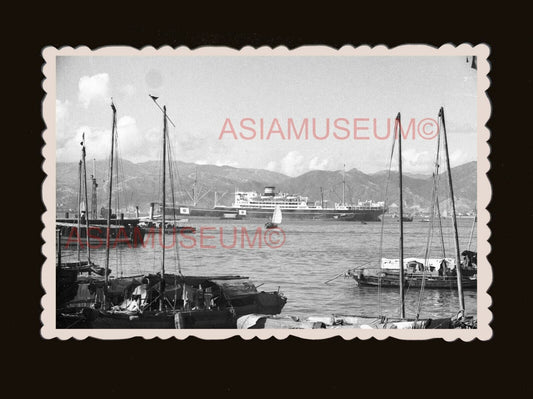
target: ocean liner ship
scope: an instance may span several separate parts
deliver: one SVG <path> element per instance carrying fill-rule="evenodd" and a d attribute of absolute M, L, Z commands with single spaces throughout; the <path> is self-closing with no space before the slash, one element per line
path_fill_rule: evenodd
<path fill-rule="evenodd" d="M 211 217 L 218 218 L 233 214 L 241 218 L 252 218 L 269 219 L 277 205 L 283 213 L 283 217 L 287 219 L 314 220 L 323 220 L 370 221 L 380 221 L 379 217 L 386 211 L 384 202 L 361 201 L 356 204 L 337 203 L 332 207 L 324 207 L 321 202 L 310 202 L 308 197 L 286 193 L 276 192 L 275 186 L 267 186 L 262 194 L 255 191 L 235 191 L 234 201 L 231 206 L 218 205 L 211 209 L 185 205 L 175 206 L 176 215 L 182 217 Z M 173 212 L 173 208 L 167 208 L 167 212 Z"/>

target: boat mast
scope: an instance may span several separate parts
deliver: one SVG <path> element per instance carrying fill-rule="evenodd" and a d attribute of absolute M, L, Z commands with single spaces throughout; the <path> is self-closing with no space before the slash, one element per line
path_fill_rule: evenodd
<path fill-rule="evenodd" d="M 396 123 L 398 138 L 399 162 L 399 213 L 400 218 L 399 222 L 400 228 L 399 263 L 400 294 L 400 304 L 401 318 L 404 319 L 405 317 L 404 288 L 404 272 L 403 261 L 404 257 L 403 246 L 403 192 L 402 169 L 402 149 L 401 145 L 402 141 L 401 122 L 401 117 L 399 112 L 396 118 Z"/>
<path fill-rule="evenodd" d="M 97 214 L 97 188 L 98 186 L 96 182 L 96 173 L 95 164 L 95 160 L 93 157 L 93 173 L 91 177 L 92 183 L 92 208 L 92 217 L 93 219 L 97 219 L 98 215 Z"/>
<path fill-rule="evenodd" d="M 164 300 L 164 296 L 165 282 L 164 278 L 165 272 L 165 236 L 166 202 L 166 145 L 167 125 L 166 108 L 166 104 L 163 108 L 164 117 L 163 140 L 163 162 L 162 189 L 163 193 L 162 204 L 163 205 L 162 212 L 162 224 L 161 228 L 162 242 L 162 255 L 161 278 L 161 283 L 159 305 L 159 310 L 163 310 Z"/>
<path fill-rule="evenodd" d="M 81 262 L 81 254 L 80 256 L 81 250 L 81 168 L 82 162 L 80 159 L 78 166 L 78 181 L 79 185 L 78 194 L 78 214 L 77 235 L 77 256 L 78 262 Z"/>
<path fill-rule="evenodd" d="M 345 206 L 345 164 L 343 164 L 343 184 L 342 201 L 342 206 Z"/>
<path fill-rule="evenodd" d="M 449 187 L 450 190 L 451 202 L 452 220 L 454 232 L 454 238 L 456 257 L 456 269 L 458 293 L 459 299 L 460 311 L 464 313 L 465 309 L 462 285 L 462 277 L 460 259 L 460 254 L 458 233 L 456 217 L 455 203 L 452 180 L 448 146 L 445 122 L 444 111 L 442 106 L 439 112 L 439 116 L 442 122 L 443 133 L 446 157 Z"/>
<path fill-rule="evenodd" d="M 89 218 L 88 193 L 87 184 L 86 161 L 86 156 L 85 141 L 84 134 L 83 132 L 82 147 L 82 157 L 84 177 L 83 178 L 84 191 L 85 201 L 85 209 L 86 231 L 86 235 L 87 255 L 87 259 L 89 266 L 91 263 L 90 257 L 89 224 Z"/>
<path fill-rule="evenodd" d="M 108 282 L 109 263 L 109 259 L 111 224 L 112 190 L 112 186 L 114 155 L 115 129 L 116 131 L 116 109 L 113 102 L 111 102 L 111 106 L 113 113 L 111 140 L 110 170 L 109 186 L 108 207 L 107 220 L 106 243 L 106 250 L 105 273 L 104 296 L 104 308 L 106 305 Z"/>
<path fill-rule="evenodd" d="M 162 258 L 161 279 L 160 290 L 159 309 L 163 311 L 164 300 L 165 282 L 164 278 L 165 272 L 165 228 L 166 206 L 166 147 L 167 125 L 167 119 L 175 128 L 175 124 L 170 119 L 167 115 L 166 110 L 166 105 L 162 108 L 157 102 L 158 97 L 149 95 L 157 106 L 163 111 L 164 117 L 163 140 L 163 162 L 162 189 L 163 193 L 162 206 L 162 225 L 161 229 L 162 239 Z"/>
<path fill-rule="evenodd" d="M 321 208 L 324 209 L 324 204 L 323 189 L 324 188 L 320 187 L 321 197 Z"/>
<path fill-rule="evenodd" d="M 196 166 L 195 173 L 195 180 L 194 180 L 192 192 L 193 192 L 193 205 L 196 206 L 198 201 L 197 198 L 197 168 Z"/>

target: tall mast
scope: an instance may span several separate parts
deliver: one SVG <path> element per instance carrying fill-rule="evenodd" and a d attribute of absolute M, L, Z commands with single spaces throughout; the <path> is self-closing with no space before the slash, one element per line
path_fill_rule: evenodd
<path fill-rule="evenodd" d="M 106 250 L 105 273 L 104 296 L 104 309 L 106 305 L 108 282 L 109 263 L 110 241 L 111 226 L 112 188 L 113 169 L 114 159 L 114 149 L 116 125 L 116 109 L 113 102 L 111 102 L 111 106 L 113 113 L 111 141 L 110 169 L 109 187 L 108 206 L 107 222 L 106 243 Z"/>
<path fill-rule="evenodd" d="M 83 132 L 82 149 L 82 157 L 84 177 L 83 178 L 84 191 L 85 201 L 85 210 L 86 232 L 87 258 L 89 266 L 91 263 L 90 257 L 89 224 L 89 210 L 87 182 L 86 163 L 86 157 L 85 140 Z"/>
<path fill-rule="evenodd" d="M 92 185 L 92 201 L 91 205 L 92 211 L 92 217 L 93 219 L 97 219 L 98 215 L 97 214 L 97 188 L 98 186 L 96 182 L 96 173 L 95 164 L 95 160 L 93 157 L 93 173 L 91 177 Z"/>
<path fill-rule="evenodd" d="M 197 174 L 197 168 L 196 166 L 195 173 L 195 179 L 193 185 L 193 205 L 196 206 L 197 204 Z"/>
<path fill-rule="evenodd" d="M 343 164 L 343 184 L 342 201 L 342 205 L 345 206 L 345 164 Z"/>
<path fill-rule="evenodd" d="M 324 207 L 324 200 L 323 193 L 323 189 L 324 188 L 320 187 L 321 197 L 321 206 L 323 210 Z"/>
<path fill-rule="evenodd" d="M 162 190 L 163 194 L 162 203 L 162 233 L 161 231 L 162 237 L 163 248 L 162 255 L 162 273 L 164 276 L 165 267 L 164 269 L 165 263 L 165 234 L 164 228 L 165 230 L 166 216 L 166 131 L 167 127 L 166 116 L 166 106 L 167 105 L 163 106 L 164 116 L 163 142 L 163 159 Z"/>
<path fill-rule="evenodd" d="M 78 181 L 79 185 L 78 194 L 78 213 L 77 236 L 77 256 L 78 262 L 81 262 L 81 192 L 82 188 L 81 177 L 81 168 L 82 162 L 80 159 L 78 166 Z"/>
<path fill-rule="evenodd" d="M 444 110 L 442 106 L 439 112 L 439 116 L 442 122 L 443 133 L 445 148 L 448 177 L 451 200 L 452 221 L 453 225 L 456 261 L 456 269 L 458 293 L 459 299 L 460 311 L 464 313 L 465 309 L 462 285 L 462 277 L 460 259 L 460 253 L 458 233 L 456 217 L 455 203 L 452 180 L 451 170 L 449 156 L 446 127 L 445 124 Z"/>
<path fill-rule="evenodd" d="M 400 289 L 400 308 L 401 318 L 404 319 L 405 317 L 404 288 L 404 268 L 403 261 L 404 257 L 403 244 L 403 196 L 402 161 L 402 140 L 401 117 L 399 112 L 396 118 L 396 123 L 398 138 L 399 162 L 399 216 L 400 234 L 399 257 L 399 267 Z"/>
<path fill-rule="evenodd" d="M 161 227 L 162 243 L 162 252 L 161 281 L 159 309 L 163 311 L 165 282 L 164 278 L 165 272 L 165 240 L 166 198 L 166 145 L 167 125 L 166 108 L 166 104 L 163 108 L 164 117 L 163 140 L 163 160 L 162 167 L 163 165 L 162 186 L 163 195 L 162 202 L 163 207 L 162 210 L 162 223 Z"/>

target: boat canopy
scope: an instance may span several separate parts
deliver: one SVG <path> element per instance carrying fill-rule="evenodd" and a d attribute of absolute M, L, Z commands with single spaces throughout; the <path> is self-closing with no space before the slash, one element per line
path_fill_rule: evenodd
<path fill-rule="evenodd" d="M 238 280 L 209 280 L 212 282 L 221 288 L 221 289 L 227 297 L 232 298 L 239 296 L 250 295 L 258 292 L 254 284 L 246 280 L 240 279 Z"/>
<path fill-rule="evenodd" d="M 404 258 L 404 269 L 407 269 L 412 262 L 416 262 L 424 265 L 429 268 L 434 268 L 435 271 L 440 270 L 443 261 L 446 261 L 446 264 L 449 269 L 455 269 L 455 259 L 451 258 L 431 258 L 427 259 L 423 258 Z M 381 269 L 399 269 L 399 259 L 394 259 L 382 258 L 381 263 Z"/>

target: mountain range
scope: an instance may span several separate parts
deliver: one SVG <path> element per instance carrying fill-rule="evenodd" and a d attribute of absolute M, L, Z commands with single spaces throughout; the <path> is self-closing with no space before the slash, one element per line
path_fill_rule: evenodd
<path fill-rule="evenodd" d="M 310 201 L 325 201 L 328 206 L 342 202 L 343 194 L 343 171 L 313 170 L 296 177 L 292 177 L 279 173 L 261 169 L 238 168 L 229 166 L 201 165 L 174 161 L 171 174 L 167 168 L 167 174 L 172 177 L 176 203 L 189 204 L 196 202 L 199 207 L 214 207 L 215 201 L 219 205 L 232 205 L 234 190 L 262 192 L 265 186 L 275 186 L 278 191 L 308 196 Z M 118 175 L 114 171 L 113 208 L 117 202 L 121 208 L 132 211 L 137 205 L 142 213 L 148 212 L 150 202 L 161 202 L 161 163 L 157 161 L 135 163 L 122 159 L 117 162 Z M 387 204 L 391 205 L 398 202 L 399 191 L 398 184 L 398 173 L 383 171 L 371 174 L 364 173 L 354 168 L 344 173 L 344 202 L 351 203 L 368 200 L 381 201 L 385 200 L 385 190 L 388 185 Z M 474 161 L 452 168 L 452 175 L 457 212 L 471 212 L 475 208 L 477 184 L 477 163 Z M 432 175 L 404 174 L 403 179 L 405 208 L 411 212 L 426 211 L 430 208 L 432 196 L 433 180 Z M 78 163 L 68 163 L 58 162 L 56 166 L 56 189 L 58 210 L 77 210 L 78 182 Z M 107 161 L 94 161 L 87 164 L 88 195 L 90 203 L 92 191 L 90 176 L 95 172 L 97 187 L 98 210 L 107 202 L 109 166 Z M 447 186 L 447 174 L 442 172 L 439 176 L 439 200 L 445 205 L 449 196 Z M 167 202 L 172 202 L 171 194 L 167 194 Z M 172 192 L 170 183 L 167 183 L 168 193 Z"/>

